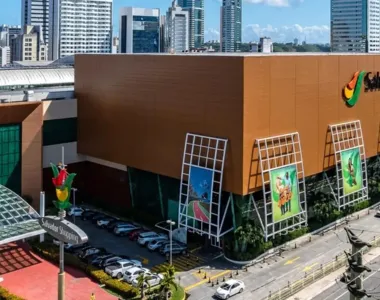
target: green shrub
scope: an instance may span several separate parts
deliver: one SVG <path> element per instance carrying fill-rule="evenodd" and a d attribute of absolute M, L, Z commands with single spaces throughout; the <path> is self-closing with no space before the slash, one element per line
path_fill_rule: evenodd
<path fill-rule="evenodd" d="M 103 284 L 107 283 L 105 282 L 111 279 L 111 277 L 102 270 L 100 270 L 92 266 L 88 266 L 87 270 L 86 271 L 87 274 L 96 281 L 102 284 Z"/>
<path fill-rule="evenodd" d="M 25 299 L 10 293 L 8 290 L 3 287 L 0 287 L 0 299 L 3 300 L 25 300 Z"/>
<path fill-rule="evenodd" d="M 121 281 L 114 279 L 110 279 L 105 282 L 106 289 L 107 288 L 112 291 L 127 299 L 130 299 L 136 297 L 138 293 L 138 290 L 130 285 L 127 284 Z"/>

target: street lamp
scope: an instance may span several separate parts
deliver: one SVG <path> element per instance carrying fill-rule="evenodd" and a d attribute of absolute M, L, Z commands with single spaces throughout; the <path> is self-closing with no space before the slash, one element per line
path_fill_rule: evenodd
<path fill-rule="evenodd" d="M 175 225 L 175 222 L 171 220 L 167 220 L 168 221 L 166 221 L 168 225 L 169 223 L 170 229 L 170 265 L 172 265 L 172 226 Z"/>
<path fill-rule="evenodd" d="M 76 205 L 76 196 L 75 198 L 76 194 L 77 188 L 71 188 L 71 190 L 73 193 L 73 206 L 75 209 Z M 74 224 L 76 224 L 75 214 L 74 212 L 73 217 Z"/>

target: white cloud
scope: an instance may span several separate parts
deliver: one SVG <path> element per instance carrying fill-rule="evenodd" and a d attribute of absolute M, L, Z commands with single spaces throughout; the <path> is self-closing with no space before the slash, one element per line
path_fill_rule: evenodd
<path fill-rule="evenodd" d="M 296 5 L 301 3 L 305 0 L 244 0 L 244 2 L 252 4 L 262 4 L 270 6 L 283 7 L 288 7 Z"/>
<path fill-rule="evenodd" d="M 330 31 L 329 27 L 325 25 L 317 26 L 302 26 L 298 24 L 290 25 L 285 25 L 280 27 L 276 27 L 269 25 L 263 27 L 258 24 L 251 24 L 244 27 L 242 31 L 242 36 L 243 42 L 258 41 L 260 37 L 266 36 L 271 37 L 273 41 L 278 42 L 292 42 L 296 37 L 300 42 L 305 40 L 309 43 L 325 43 L 329 42 L 330 36 Z M 219 31 L 219 30 L 211 28 L 205 30 L 205 41 L 214 40 L 219 40 L 220 36 Z M 253 1 L 259 1 L 257 0 L 250 0 Z"/>

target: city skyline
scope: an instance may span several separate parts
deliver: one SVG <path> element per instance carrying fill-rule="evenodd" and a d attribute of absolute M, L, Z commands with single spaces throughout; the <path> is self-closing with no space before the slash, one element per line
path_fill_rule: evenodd
<path fill-rule="evenodd" d="M 270 36 L 274 42 L 292 42 L 294 38 L 312 43 L 328 43 L 330 38 L 330 0 L 324 0 L 316 1 L 308 0 L 243 0 L 242 9 L 243 20 L 242 31 L 242 42 L 256 41 L 262 36 Z M 220 39 L 220 14 L 221 0 L 205 0 L 205 41 Z M 165 15 L 167 10 L 171 5 L 171 0 L 114 0 L 113 11 L 114 36 L 118 34 L 118 17 L 120 7 L 133 6 L 133 7 L 160 8 L 160 15 Z M 21 25 L 21 1 L 10 1 L 10 4 L 4 7 L 0 12 L 0 23 L 12 25 Z"/>

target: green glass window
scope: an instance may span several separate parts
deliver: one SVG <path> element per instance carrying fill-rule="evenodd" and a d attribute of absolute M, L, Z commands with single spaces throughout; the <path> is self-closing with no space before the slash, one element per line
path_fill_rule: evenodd
<path fill-rule="evenodd" d="M 0 126 L 0 184 L 5 186 L 19 194 L 21 193 L 21 125 L 6 125 L 4 126 Z"/>
<path fill-rule="evenodd" d="M 77 118 L 68 118 L 64 119 L 49 120 L 44 121 L 43 128 L 43 145 L 45 146 L 66 143 L 73 142 L 77 141 Z"/>

